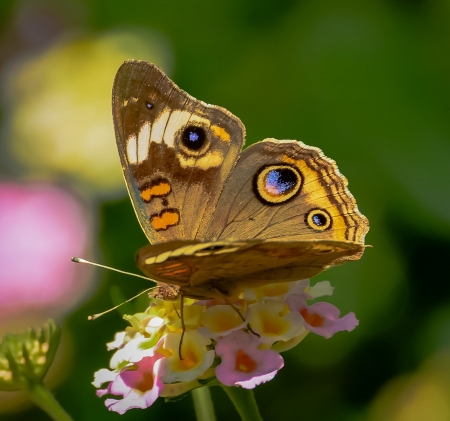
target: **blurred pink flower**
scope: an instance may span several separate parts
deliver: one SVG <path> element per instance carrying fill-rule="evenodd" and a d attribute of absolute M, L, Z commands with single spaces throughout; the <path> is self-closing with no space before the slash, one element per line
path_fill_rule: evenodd
<path fill-rule="evenodd" d="M 86 272 L 89 268 L 82 267 L 71 262 L 71 256 L 86 255 L 90 228 L 90 219 L 81 204 L 68 193 L 54 186 L 42 183 L 26 184 L 3 182 L 0 186 L 0 303 L 0 320 L 2 324 L 14 314 L 26 314 L 40 312 L 45 308 L 45 318 L 56 316 L 77 300 L 85 293 L 91 278 Z"/>

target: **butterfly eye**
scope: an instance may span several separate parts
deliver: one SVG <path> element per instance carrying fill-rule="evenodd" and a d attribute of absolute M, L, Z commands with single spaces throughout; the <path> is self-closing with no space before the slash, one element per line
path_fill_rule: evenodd
<path fill-rule="evenodd" d="M 188 150 L 193 151 L 199 151 L 204 144 L 206 139 L 206 135 L 204 129 L 200 127 L 196 126 L 189 126 L 184 129 L 182 136 L 182 143 Z"/>
<path fill-rule="evenodd" d="M 323 231 L 331 228 L 332 222 L 331 216 L 325 211 L 321 209 L 313 209 L 307 214 L 305 219 L 308 226 L 314 230 Z"/>
<path fill-rule="evenodd" d="M 286 165 L 270 165 L 259 170 L 255 176 L 254 181 L 254 189 L 257 196 L 264 204 L 281 204 L 294 197 L 300 190 L 302 182 L 302 177 L 300 172 L 296 168 Z"/>

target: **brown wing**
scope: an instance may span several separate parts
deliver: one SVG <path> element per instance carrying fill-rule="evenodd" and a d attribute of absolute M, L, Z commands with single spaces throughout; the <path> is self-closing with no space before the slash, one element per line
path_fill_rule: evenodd
<path fill-rule="evenodd" d="M 292 241 L 247 240 L 243 241 L 218 241 L 205 243 L 196 241 L 177 242 L 146 246 L 138 252 L 138 267 L 149 277 L 160 282 L 179 285 L 182 292 L 192 296 L 212 297 L 218 293 L 230 296 L 237 290 L 273 283 L 292 281 L 312 277 L 328 267 L 338 264 L 344 259 L 362 252 L 363 246 L 357 243 L 328 240 Z"/>
<path fill-rule="evenodd" d="M 205 226 L 199 234 L 199 238 L 223 240 L 228 239 L 266 239 L 299 242 L 297 241 L 326 240 L 348 241 L 362 244 L 369 227 L 367 219 L 358 211 L 355 200 L 347 188 L 347 179 L 340 174 L 334 161 L 324 156 L 320 149 L 307 146 L 297 141 L 279 141 L 272 138 L 250 146 L 244 151 L 223 190 L 209 226 Z M 362 254 L 363 248 L 357 246 L 358 253 L 346 258 L 357 259 Z"/>
<path fill-rule="evenodd" d="M 208 220 L 215 206 L 226 179 L 235 165 L 237 157 L 244 142 L 245 129 L 240 120 L 224 109 L 198 101 L 177 87 L 158 67 L 145 61 L 126 61 L 117 72 L 113 89 L 113 112 L 117 144 L 128 190 L 140 223 L 150 243 L 178 239 L 194 239 L 203 220 Z"/>

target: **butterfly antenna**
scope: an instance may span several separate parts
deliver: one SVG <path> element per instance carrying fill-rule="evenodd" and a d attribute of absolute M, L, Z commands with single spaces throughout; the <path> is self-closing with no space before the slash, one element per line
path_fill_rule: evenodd
<path fill-rule="evenodd" d="M 72 257 L 72 261 L 76 263 L 81 263 L 88 264 L 110 270 L 120 273 L 140 278 L 154 282 L 156 281 L 144 276 L 137 274 L 120 270 L 118 269 L 96 263 L 80 258 L 76 257 Z M 158 286 L 154 286 L 149 288 L 145 290 L 133 297 L 112 308 L 100 313 L 88 316 L 88 320 L 94 320 L 107 313 L 116 309 L 124 304 L 129 302 L 133 300 L 141 295 L 150 291 L 156 288 Z"/>
<path fill-rule="evenodd" d="M 145 276 L 129 272 L 124 271 L 114 268 L 96 263 L 80 258 L 76 257 L 72 257 L 71 260 L 76 263 L 81 263 L 88 264 L 106 269 L 120 273 L 152 281 L 153 282 L 157 282 Z"/>
<path fill-rule="evenodd" d="M 107 310 L 101 313 L 96 314 L 89 316 L 88 315 L 88 320 L 91 321 L 96 319 L 103 315 L 112 311 L 116 309 L 124 304 L 129 302 L 135 299 L 141 295 L 150 291 L 157 287 L 156 286 L 147 289 L 143 291 L 131 298 L 114 307 Z"/>

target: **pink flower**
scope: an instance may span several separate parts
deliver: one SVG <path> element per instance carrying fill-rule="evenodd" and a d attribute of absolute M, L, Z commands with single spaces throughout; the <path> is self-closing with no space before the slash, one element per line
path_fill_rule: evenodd
<path fill-rule="evenodd" d="M 345 330 L 352 331 L 359 323 L 353 312 L 349 313 L 339 319 L 340 312 L 338 308 L 326 302 L 319 302 L 315 303 L 310 306 L 306 305 L 307 297 L 305 294 L 292 294 L 285 300 L 292 312 L 299 312 L 302 316 L 305 322 L 305 328 L 310 331 L 326 338 L 332 337 L 336 332 Z"/>
<path fill-rule="evenodd" d="M 117 334 L 114 341 L 108 344 L 108 349 L 116 349 L 110 363 L 112 370 L 102 369 L 97 372 L 93 383 L 98 389 L 103 383 L 110 382 L 107 388 L 97 391 L 98 396 L 109 394 L 121 395 L 122 399 L 108 399 L 104 402 L 109 409 L 122 414 L 131 408 L 148 408 L 159 396 L 166 397 L 180 396 L 194 389 L 219 380 L 223 385 L 251 389 L 274 378 L 276 374 L 285 364 L 279 353 L 296 346 L 311 331 L 328 338 L 340 330 L 353 330 L 358 323 L 353 312 L 339 319 L 339 309 L 327 303 L 315 303 L 308 307 L 307 301 L 323 295 L 332 295 L 333 289 L 326 280 L 309 287 L 309 280 L 302 280 L 291 284 L 272 286 L 245 291 L 247 298 L 238 298 L 238 308 L 244 309 L 246 322 L 242 321 L 235 309 L 219 300 L 198 301 L 188 300 L 184 305 L 184 321 L 187 328 L 181 343 L 182 329 L 179 310 L 182 302 L 170 302 L 154 299 L 145 312 L 125 317 L 132 326 Z"/>
<path fill-rule="evenodd" d="M 240 386 L 247 389 L 252 389 L 257 385 L 272 379 L 279 369 L 283 367 L 284 363 L 283 358 L 275 351 L 268 349 L 263 350 L 259 349 L 262 344 L 255 335 L 238 330 L 225 337 L 218 340 L 216 346 L 216 354 L 222 358 L 221 364 L 216 367 L 216 375 L 218 380 L 226 386 Z"/>
<path fill-rule="evenodd" d="M 0 231 L 1 235 L 0 248 L 0 322 L 9 322 L 12 315 L 37 313 L 45 309 L 45 317 L 56 316 L 69 308 L 85 293 L 90 281 L 91 269 L 71 262 L 71 257 L 75 255 L 86 255 L 89 238 L 90 220 L 80 203 L 68 193 L 52 185 L 43 183 L 25 184 L 6 182 L 0 184 Z"/>
<path fill-rule="evenodd" d="M 164 386 L 163 382 L 158 375 L 159 361 L 163 356 L 155 352 L 153 356 L 145 357 L 138 362 L 126 366 L 118 373 L 104 369 L 97 371 L 93 385 L 99 388 L 101 384 L 109 381 L 110 383 L 106 389 L 101 389 L 97 391 L 97 396 L 101 397 L 107 394 L 122 396 L 121 400 L 108 398 L 104 401 L 109 410 L 123 414 L 128 410 L 134 408 L 139 408 L 143 409 L 152 405 L 159 396 Z"/>

